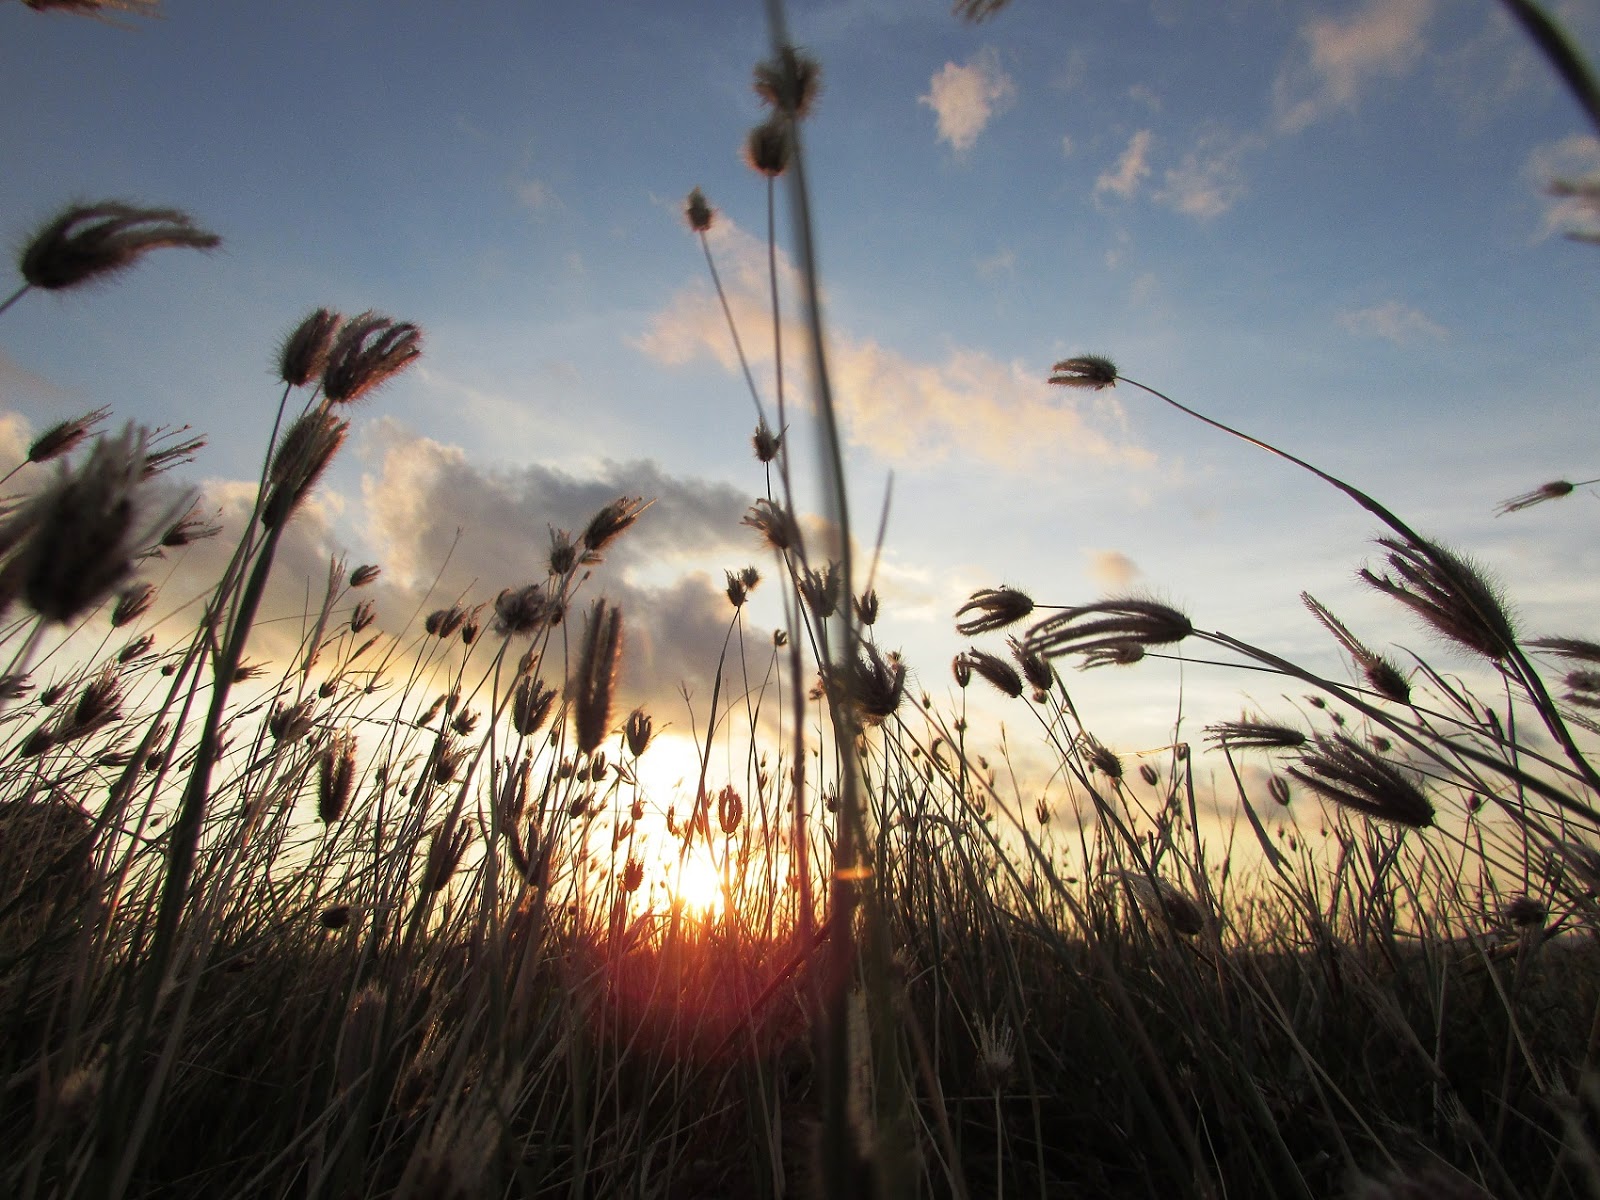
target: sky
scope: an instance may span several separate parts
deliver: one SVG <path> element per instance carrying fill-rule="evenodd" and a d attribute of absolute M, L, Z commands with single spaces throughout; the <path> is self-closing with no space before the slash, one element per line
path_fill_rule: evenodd
<path fill-rule="evenodd" d="M 910 660 L 913 690 L 950 700 L 955 610 L 974 589 L 1009 584 L 1050 605 L 1136 592 L 1177 604 L 1194 619 L 1343 679 L 1348 668 L 1298 600 L 1309 589 L 1373 645 L 1409 647 L 1450 669 L 1470 666 L 1355 581 L 1379 530 L 1342 495 L 1128 387 L 1084 393 L 1047 385 L 1052 363 L 1085 352 L 1370 491 L 1421 529 L 1471 553 L 1502 582 L 1526 631 L 1593 637 L 1594 491 L 1501 518 L 1496 503 L 1550 479 L 1600 476 L 1594 381 L 1600 377 L 1600 250 L 1563 236 L 1596 224 L 1547 184 L 1600 171 L 1600 142 L 1497 4 L 1408 0 L 1017 0 L 987 23 L 964 23 L 940 0 L 834 0 L 790 6 L 792 36 L 823 65 L 823 92 L 804 129 L 831 359 L 859 537 L 869 540 L 892 478 L 877 639 Z M 284 548 L 282 603 L 297 603 L 333 553 L 384 565 L 380 617 L 395 629 L 421 604 L 480 599 L 542 576 L 550 526 L 573 528 L 622 493 L 657 500 L 595 579 L 626 613 L 625 697 L 684 727 L 684 686 L 702 707 L 729 615 L 721 571 L 772 563 L 740 516 L 766 485 L 748 446 L 755 419 L 683 200 L 698 185 L 717 211 L 710 241 L 759 384 L 771 400 L 764 182 L 740 161 L 744 133 L 763 116 L 749 80 L 770 48 L 762 4 L 686 0 L 589 4 L 164 0 L 158 16 L 91 20 L 0 1 L 0 231 L 13 251 L 66 201 L 113 198 L 184 209 L 224 239 L 215 253 L 167 252 L 88 292 L 29 296 L 0 319 L 0 432 L 13 452 L 47 423 L 108 404 L 119 421 L 194 426 L 212 441 L 186 478 L 237 528 L 276 413 L 275 347 L 312 307 L 382 311 L 426 331 L 422 363 L 360 405 L 349 445 Z M 1278 682 L 1202 666 L 1155 662 L 1067 677 L 1084 717 L 1106 743 L 1133 753 L 1168 742 L 1181 698 L 1185 737 L 1244 710 L 1293 715 Z M 1589 53 L 1600 53 L 1600 8 L 1555 5 Z M 790 434 L 807 481 L 815 444 L 803 406 Z M 1029 720 L 996 697 L 985 710 L 1011 727 Z M 770 584 L 752 615 L 776 623 Z M 779 269 L 793 282 L 785 215 Z"/>

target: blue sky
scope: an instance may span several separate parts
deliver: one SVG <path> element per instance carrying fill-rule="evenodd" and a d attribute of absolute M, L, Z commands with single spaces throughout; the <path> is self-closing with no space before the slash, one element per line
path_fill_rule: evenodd
<path fill-rule="evenodd" d="M 955 608 L 972 589 L 1007 582 L 1057 604 L 1138 588 L 1181 604 L 1195 619 L 1338 674 L 1338 654 L 1297 601 L 1310 588 L 1369 640 L 1455 659 L 1352 579 L 1376 531 L 1361 512 L 1310 478 L 1210 431 L 1132 390 L 1072 395 L 1044 384 L 1054 360 L 1086 351 L 1371 490 L 1424 529 L 1473 552 L 1502 578 L 1530 631 L 1592 636 L 1593 495 L 1496 520 L 1494 504 L 1547 479 L 1600 475 L 1598 250 L 1561 237 L 1584 217 L 1543 194 L 1550 177 L 1600 171 L 1600 145 L 1496 4 L 1403 0 L 1292 4 L 1261 0 L 1020 0 L 982 26 L 959 23 L 941 0 L 844 0 L 792 5 L 793 35 L 823 63 L 824 91 L 806 134 L 837 383 L 845 411 L 858 524 L 872 525 L 890 472 L 896 487 L 882 574 L 882 642 L 906 649 L 920 689 L 947 693 Z M 719 211 L 713 243 L 764 384 L 764 185 L 738 158 L 743 134 L 762 115 L 748 81 L 768 45 L 760 3 L 469 4 L 165 0 L 159 18 L 97 22 L 0 3 L 0 226 L 14 248 L 65 200 L 112 198 L 183 207 L 225 240 L 216 254 L 166 253 L 87 295 L 31 296 L 0 320 L 0 400 L 10 437 L 105 403 L 123 420 L 193 424 L 213 439 L 191 477 L 227 515 L 259 461 L 274 412 L 273 348 L 310 307 L 377 308 L 426 329 L 423 365 L 362 405 L 353 442 L 287 554 L 287 570 L 319 574 L 329 551 L 385 563 L 387 616 L 402 621 L 463 527 L 444 587 L 482 598 L 539 573 L 548 524 L 573 526 L 621 491 L 661 497 L 600 582 L 624 601 L 635 634 L 628 685 L 671 719 L 677 678 L 703 691 L 726 616 L 720 570 L 765 560 L 738 516 L 764 485 L 747 446 L 753 418 L 681 201 L 698 184 Z M 1137 671 L 1071 677 L 1091 723 L 1125 749 L 1157 744 L 1176 715 L 1176 668 L 1150 663 Z M 1190 668 L 1183 679 L 1190 721 L 1238 715 L 1240 677 Z M 1600 10 L 1557 6 L 1589 51 L 1600 49 Z M 1268 711 L 1284 710 L 1271 685 L 1250 694 Z"/>

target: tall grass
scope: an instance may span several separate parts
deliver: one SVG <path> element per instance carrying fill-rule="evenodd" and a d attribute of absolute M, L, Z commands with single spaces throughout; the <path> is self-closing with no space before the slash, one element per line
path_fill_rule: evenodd
<path fill-rule="evenodd" d="M 954 709 L 912 693 L 856 550 L 826 389 L 822 523 L 803 513 L 786 436 L 792 417 L 776 272 L 778 180 L 791 188 L 814 380 L 828 377 L 800 136 L 818 68 L 788 43 L 775 9 L 775 50 L 755 76 L 769 111 L 747 149 L 767 188 L 775 391 L 766 396 L 748 368 L 763 489 L 745 518 L 773 565 L 728 572 L 728 624 L 688 794 L 660 795 L 650 784 L 656 721 L 616 702 L 628 617 L 603 597 L 607 551 L 649 515 L 647 498 L 619 497 L 578 530 L 554 531 L 544 573 L 385 628 L 366 593 L 380 568 L 331 562 L 292 653 L 252 662 L 280 541 L 344 443 L 346 405 L 409 367 L 421 351 L 420 330 L 375 314 L 310 313 L 281 345 L 279 412 L 251 511 L 199 615 L 178 612 L 145 577 L 153 560 L 218 534 L 164 475 L 199 445 L 159 431 L 102 432 L 103 409 L 43 432 L 7 480 L 18 491 L 0 522 L 0 1006 L 0 1114 L 11 1133 L 0 1188 L 14 1196 L 1404 1196 L 1576 1196 L 1600 1193 L 1599 780 L 1591 763 L 1600 645 L 1581 636 L 1525 637 L 1483 571 L 1343 480 L 1188 409 L 1333 486 L 1383 524 L 1385 561 L 1366 581 L 1479 660 L 1476 688 L 1418 658 L 1398 664 L 1311 595 L 1305 603 L 1350 661 L 1349 678 L 1330 679 L 1142 596 L 1075 605 L 987 588 L 959 609 Z M 1058 664 L 1124 668 L 1201 644 L 1207 658 L 1278 675 L 1308 708 L 1247 715 L 1129 762 L 1099 739 Z M 116 203 L 68 210 L 28 244 L 22 289 L 81 283 L 161 249 L 215 244 L 183 214 Z M 1005 743 L 967 719 L 968 688 L 993 689 L 1027 714 L 1049 777 L 1019 785 Z M 1137 387 L 1104 358 L 1058 362 L 1054 384 Z M 748 627 L 745 604 L 758 586 L 780 590 L 785 623 L 775 639 Z M 692 906 L 680 881 L 695 855 L 713 864 L 721 902 Z M 711 204 L 696 190 L 685 208 L 715 282 Z M 1572 493 L 1564 482 L 1506 502 L 1507 512 Z M 1213 796 L 1202 753 L 1234 787 Z"/>

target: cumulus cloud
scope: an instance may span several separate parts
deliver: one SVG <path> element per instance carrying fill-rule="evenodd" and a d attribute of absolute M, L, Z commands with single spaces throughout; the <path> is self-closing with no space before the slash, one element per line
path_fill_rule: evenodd
<path fill-rule="evenodd" d="M 1396 300 L 1390 300 L 1376 306 L 1342 312 L 1336 318 L 1340 326 L 1350 333 L 1359 336 L 1378 337 L 1398 345 L 1405 345 L 1421 340 L 1441 340 L 1448 336 L 1446 330 L 1423 313 Z"/>
<path fill-rule="evenodd" d="M 1592 187 L 1600 182 L 1600 139 L 1588 134 L 1574 134 L 1557 141 L 1536 147 L 1529 157 L 1526 172 L 1532 184 L 1543 194 L 1544 209 L 1538 239 L 1554 235 L 1578 234 L 1592 237 L 1600 233 L 1600 199 L 1571 186 L 1587 184 Z"/>
<path fill-rule="evenodd" d="M 1302 30 L 1302 44 L 1275 82 L 1274 99 L 1279 129 L 1292 133 L 1335 111 L 1355 109 L 1362 90 L 1374 78 L 1403 76 L 1422 53 L 1425 29 L 1433 13 L 1433 0 L 1366 0 L 1361 7 L 1345 18 L 1320 17 L 1310 20 Z"/>
<path fill-rule="evenodd" d="M 392 419 L 382 419 L 368 431 L 366 451 L 370 466 L 361 483 L 366 537 L 386 569 L 385 579 L 417 603 L 438 574 L 434 603 L 446 603 L 463 594 L 473 601 L 492 600 L 500 589 L 543 579 L 551 527 L 578 532 L 601 507 L 625 494 L 655 502 L 607 552 L 587 593 L 606 596 L 622 607 L 628 639 L 622 681 L 636 702 L 671 704 L 680 684 L 709 687 L 731 611 L 720 583 L 700 565 L 710 560 L 734 569 L 760 557 L 755 534 L 739 524 L 752 498 L 731 485 L 672 477 L 652 461 L 608 462 L 581 476 L 538 464 L 510 469 L 487 468 L 469 461 L 462 449 L 416 435 Z"/>
<path fill-rule="evenodd" d="M 1108 592 L 1126 589 L 1141 573 L 1140 569 L 1132 559 L 1119 551 L 1103 549 L 1084 549 L 1090 561 L 1088 569 L 1091 579 Z"/>
<path fill-rule="evenodd" d="M 1048 463 L 1066 454 L 1134 464 L 1149 464 L 1151 454 L 1123 440 L 1121 410 L 1108 392 L 1083 396 L 1048 387 L 1034 371 L 969 348 L 951 348 L 939 362 L 918 361 L 870 339 L 834 330 L 830 349 L 834 390 L 840 406 L 846 440 L 896 464 L 926 465 L 958 455 L 1007 467 Z M 708 285 L 681 289 L 654 317 L 635 345 L 664 365 L 679 365 L 708 356 L 730 371 L 738 370 L 722 311 Z M 761 329 L 769 322 L 764 244 L 726 221 L 711 233 L 730 306 L 741 329 Z M 770 340 L 748 337 L 745 348 L 758 370 L 771 369 Z M 796 324 L 785 333 L 786 346 L 805 346 L 805 331 Z M 792 284 L 793 270 L 783 259 L 779 273 Z"/>
<path fill-rule="evenodd" d="M 1100 174 L 1095 183 L 1094 192 L 1096 198 L 1106 193 L 1113 194 L 1125 200 L 1131 200 L 1151 171 L 1147 161 L 1153 138 L 1152 132 L 1146 128 L 1135 133 L 1115 164 Z"/>
<path fill-rule="evenodd" d="M 1202 136 L 1178 165 L 1165 171 L 1162 188 L 1154 194 L 1154 200 L 1180 213 L 1204 221 L 1223 215 L 1247 193 L 1242 170 L 1243 155 L 1256 144 L 1254 139 L 1233 137 L 1225 133 L 1212 132 Z"/>
<path fill-rule="evenodd" d="M 998 53 L 992 48 L 985 48 L 962 67 L 950 61 L 931 78 L 928 93 L 919 98 L 919 102 L 936 112 L 938 139 L 949 143 L 959 154 L 969 151 L 992 118 L 1011 106 L 1016 96 L 1016 85 L 1000 66 Z"/>

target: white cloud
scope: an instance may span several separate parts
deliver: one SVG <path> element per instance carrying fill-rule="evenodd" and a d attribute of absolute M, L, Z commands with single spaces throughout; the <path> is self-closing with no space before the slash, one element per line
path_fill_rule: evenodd
<path fill-rule="evenodd" d="M 1075 151 L 1075 143 L 1071 135 L 1063 135 L 1060 144 L 1061 150 L 1063 157 L 1071 157 Z"/>
<path fill-rule="evenodd" d="M 1593 183 L 1600 179 L 1600 139 L 1588 134 L 1573 134 L 1558 141 L 1536 147 L 1529 157 L 1526 172 L 1531 182 L 1543 194 L 1544 210 L 1539 239 L 1576 232 L 1594 234 L 1600 227 L 1600 212 L 1593 201 L 1581 195 L 1551 194 L 1552 184 Z"/>
<path fill-rule="evenodd" d="M 1245 152 L 1255 144 L 1256 139 L 1232 137 L 1222 133 L 1211 133 L 1203 136 L 1178 165 L 1165 171 L 1163 187 L 1154 194 L 1154 199 L 1180 213 L 1202 220 L 1212 219 L 1226 212 L 1244 196 L 1247 190 L 1243 179 L 1242 160 Z"/>
<path fill-rule="evenodd" d="M 1135 84 L 1128 89 L 1127 95 L 1130 100 L 1142 105 L 1154 113 L 1161 113 L 1163 105 L 1161 98 L 1153 89 L 1143 84 Z"/>
<path fill-rule="evenodd" d="M 1089 573 L 1092 580 L 1109 592 L 1125 589 L 1141 574 L 1141 570 L 1131 558 L 1121 552 L 1113 550 L 1085 548 L 1084 553 L 1089 559 Z"/>
<path fill-rule="evenodd" d="M 929 92 L 919 98 L 919 102 L 934 110 L 937 117 L 938 139 L 949 143 L 959 154 L 969 150 L 994 116 L 1010 107 L 1016 96 L 1016 85 L 1000 66 L 998 53 L 991 47 L 979 52 L 965 67 L 949 62 L 931 78 Z"/>
<path fill-rule="evenodd" d="M 1126 441 L 1117 402 L 1106 394 L 1086 398 L 1046 384 L 1037 370 L 998 360 L 978 350 L 956 346 L 937 362 L 914 360 L 871 339 L 837 329 L 830 332 L 832 380 L 847 441 L 894 463 L 924 465 L 958 455 L 1008 468 L 1054 462 L 1067 455 L 1142 465 L 1154 461 L 1149 452 Z M 635 345 L 660 363 L 677 366 L 708 356 L 730 371 L 738 369 L 725 319 L 709 285 L 683 288 L 659 311 Z M 745 332 L 765 328 L 770 321 L 766 276 L 766 245 L 725 219 L 712 231 L 713 247 L 736 324 Z M 770 370 L 771 339 L 746 335 L 745 349 L 758 373 Z M 798 348 L 807 344 L 804 328 L 792 323 L 785 331 L 785 346 Z M 780 276 L 792 288 L 794 273 L 786 258 L 780 258 Z"/>
<path fill-rule="evenodd" d="M 516 184 L 514 190 L 518 203 L 536 214 L 545 214 L 559 207 L 560 201 L 550 186 L 542 180 L 531 179 Z"/>
<path fill-rule="evenodd" d="M 1278 127 L 1285 132 L 1297 131 L 1334 111 L 1355 109 L 1363 86 L 1378 76 L 1401 77 L 1420 56 L 1424 43 L 1424 30 L 1433 13 L 1433 0 L 1369 0 L 1346 18 L 1322 17 L 1311 19 L 1302 30 L 1302 51 L 1281 71 L 1274 88 Z"/>
<path fill-rule="evenodd" d="M 1147 161 L 1153 138 L 1152 132 L 1146 128 L 1135 133 L 1114 165 L 1099 176 L 1096 181 L 1094 191 L 1097 198 L 1103 193 L 1112 193 L 1126 200 L 1133 199 L 1142 183 L 1150 175 L 1150 168 Z"/>
<path fill-rule="evenodd" d="M 1396 299 L 1372 307 L 1342 312 L 1336 318 L 1341 327 L 1350 333 L 1359 336 L 1378 337 L 1398 345 L 1406 345 L 1421 339 L 1442 340 L 1448 336 L 1447 331 L 1420 311 L 1405 305 Z"/>
<path fill-rule="evenodd" d="M 975 260 L 975 268 L 980 276 L 987 279 L 1014 275 L 1016 258 L 1014 252 L 1008 248 L 1001 248 L 993 254 Z"/>

